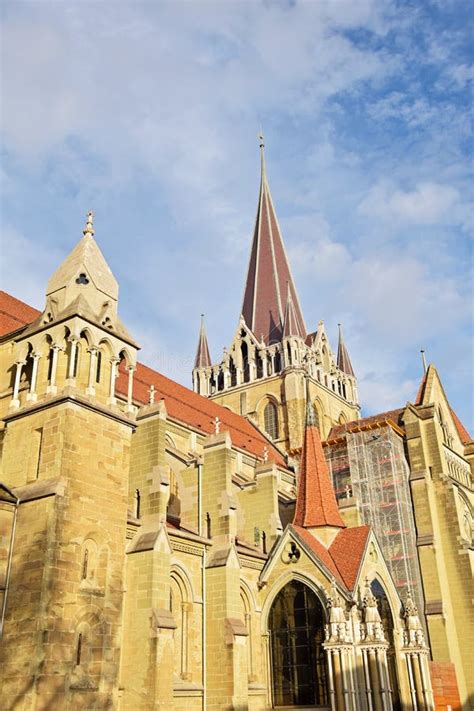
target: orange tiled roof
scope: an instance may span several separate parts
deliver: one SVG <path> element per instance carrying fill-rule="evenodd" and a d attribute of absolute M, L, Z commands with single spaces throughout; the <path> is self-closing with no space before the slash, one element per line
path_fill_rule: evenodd
<path fill-rule="evenodd" d="M 340 514 L 317 427 L 313 425 L 306 425 L 305 430 L 297 497 L 294 520 L 294 525 L 306 528 L 325 526 L 346 527 Z"/>
<path fill-rule="evenodd" d="M 427 380 L 428 373 L 428 369 L 424 374 L 419 387 L 415 400 L 414 404 L 418 406 L 422 402 L 425 389 Z"/>
<path fill-rule="evenodd" d="M 331 545 L 329 551 L 339 570 L 348 589 L 353 589 L 365 549 L 370 531 L 370 526 L 362 525 L 362 526 L 341 530 Z"/>
<path fill-rule="evenodd" d="M 369 526 L 365 525 L 353 528 L 347 528 L 340 531 L 331 545 L 328 549 L 307 530 L 299 526 L 293 526 L 296 532 L 307 546 L 312 550 L 332 575 L 349 590 L 353 590 L 365 550 L 370 530 Z"/>
<path fill-rule="evenodd" d="M 222 431 L 228 430 L 235 446 L 261 458 L 266 447 L 270 459 L 286 469 L 286 461 L 281 453 L 257 428 L 244 418 L 177 383 L 158 372 L 138 362 L 134 380 L 134 400 L 146 405 L 149 401 L 149 386 L 154 385 L 156 399 L 164 399 L 168 415 L 207 434 L 215 432 L 215 418 L 219 417 Z M 0 293 L 0 335 L 4 335 L 28 324 L 40 315 L 39 311 L 1 290 Z M 126 395 L 128 374 L 120 367 L 116 387 L 117 393 Z"/>
<path fill-rule="evenodd" d="M 215 430 L 215 417 L 219 418 L 221 431 L 229 431 L 233 443 L 236 447 L 245 450 L 257 457 L 262 457 L 265 447 L 269 450 L 269 457 L 279 465 L 286 467 L 285 459 L 278 449 L 271 444 L 250 422 L 243 417 L 232 412 L 228 409 L 194 392 L 145 365 L 138 363 L 134 378 L 134 388 L 133 392 L 134 400 L 146 405 L 149 401 L 149 389 L 152 384 L 155 389 L 155 400 L 164 399 L 167 412 L 170 417 L 193 427 L 201 431 L 205 434 L 212 434 Z M 116 385 L 117 393 L 127 395 L 128 375 L 122 366 L 119 370 L 119 375 Z"/>
<path fill-rule="evenodd" d="M 22 327 L 31 322 L 39 316 L 41 312 L 0 289 L 0 336 L 5 335 Z"/>
<path fill-rule="evenodd" d="M 465 444 L 473 439 L 455 412 L 451 407 L 450 409 L 451 413 L 457 430 L 461 441 Z"/>

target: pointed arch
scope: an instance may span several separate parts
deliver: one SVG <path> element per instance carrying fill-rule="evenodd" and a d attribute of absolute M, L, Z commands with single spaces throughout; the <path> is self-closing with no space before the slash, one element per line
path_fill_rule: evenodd
<path fill-rule="evenodd" d="M 328 706 L 329 696 L 327 662 L 324 648 L 326 615 L 325 608 L 317 594 L 303 581 L 293 578 L 279 590 L 273 601 L 268 614 L 268 626 L 270 637 L 270 650 L 271 680 L 274 706 Z"/>

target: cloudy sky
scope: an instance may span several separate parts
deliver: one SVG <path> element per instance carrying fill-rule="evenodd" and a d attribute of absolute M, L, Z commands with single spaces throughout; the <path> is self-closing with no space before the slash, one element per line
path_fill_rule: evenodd
<path fill-rule="evenodd" d="M 201 311 L 206 314 L 212 357 L 217 359 L 231 340 L 239 315 L 259 185 L 258 131 L 263 125 L 270 183 L 308 327 L 324 319 L 335 348 L 337 322 L 343 322 L 366 415 L 414 400 L 421 374 L 420 347 L 438 367 L 451 402 L 467 425 L 473 429 L 472 398 L 472 170 L 471 132 L 473 12 L 471 0 L 346 0 L 206 2 L 84 2 L 4 2 L 2 6 L 2 285 L 13 294 L 41 309 L 47 278 L 81 236 L 86 210 L 94 209 L 97 240 L 119 282 L 121 317 L 142 345 L 141 360 L 189 385 Z"/>

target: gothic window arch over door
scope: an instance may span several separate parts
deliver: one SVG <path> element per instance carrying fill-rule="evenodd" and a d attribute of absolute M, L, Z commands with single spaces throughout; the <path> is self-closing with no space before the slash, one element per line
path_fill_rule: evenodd
<path fill-rule="evenodd" d="M 273 603 L 269 617 L 273 707 L 327 707 L 329 703 L 327 684 L 327 667 L 325 653 L 323 648 L 325 615 L 322 605 L 315 593 L 300 581 L 291 581 L 279 592 Z"/>

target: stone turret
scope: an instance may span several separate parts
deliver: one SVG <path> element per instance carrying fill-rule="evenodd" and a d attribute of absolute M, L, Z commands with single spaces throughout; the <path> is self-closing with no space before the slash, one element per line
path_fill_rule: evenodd
<path fill-rule="evenodd" d="M 93 213 L 89 211 L 82 238 L 50 278 L 46 291 L 46 305 L 40 316 L 18 335 L 15 344 L 15 357 L 16 369 L 11 408 L 16 409 L 27 403 L 36 402 L 43 397 L 54 395 L 68 386 L 104 405 L 116 405 L 115 384 L 119 363 L 123 360 L 129 374 L 128 410 L 133 411 L 132 396 L 133 374 L 135 369 L 138 346 L 118 317 L 118 285 L 94 238 Z M 29 386 L 26 390 L 19 386 L 26 381 Z"/>

